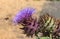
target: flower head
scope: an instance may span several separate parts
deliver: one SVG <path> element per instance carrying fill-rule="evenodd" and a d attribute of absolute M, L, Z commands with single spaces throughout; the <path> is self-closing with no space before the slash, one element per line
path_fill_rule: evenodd
<path fill-rule="evenodd" d="M 29 8 L 25 8 L 23 9 L 19 12 L 17 14 L 14 18 L 13 20 L 15 23 L 19 23 L 23 25 L 25 27 L 22 28 L 28 36 L 32 36 L 32 35 L 36 33 L 34 32 L 37 32 L 39 28 L 38 24 L 37 19 L 32 18 L 32 14 L 34 14 L 35 9 L 33 8 L 27 7 Z"/>
<path fill-rule="evenodd" d="M 19 23 L 23 20 L 25 19 L 29 19 L 29 17 L 31 17 L 35 10 L 34 8 L 28 7 L 23 9 L 17 13 L 13 20 L 15 23 Z"/>

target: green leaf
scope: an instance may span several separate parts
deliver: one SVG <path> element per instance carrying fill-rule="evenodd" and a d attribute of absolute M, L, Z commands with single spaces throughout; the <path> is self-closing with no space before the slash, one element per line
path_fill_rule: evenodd
<path fill-rule="evenodd" d="M 38 38 L 37 36 L 37 39 L 51 39 L 48 37 L 42 37 Z"/>
<path fill-rule="evenodd" d="M 39 39 L 51 39 L 48 37 L 42 37 Z"/>

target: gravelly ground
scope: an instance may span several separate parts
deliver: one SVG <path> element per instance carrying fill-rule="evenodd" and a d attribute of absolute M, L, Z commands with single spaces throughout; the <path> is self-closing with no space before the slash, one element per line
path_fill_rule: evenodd
<path fill-rule="evenodd" d="M 59 2 L 53 1 L 55 2 L 47 2 L 47 3 L 43 8 L 41 12 L 43 13 L 47 13 L 52 14 L 50 15 L 57 17 L 55 18 L 60 18 L 60 2 L 58 1 Z"/>

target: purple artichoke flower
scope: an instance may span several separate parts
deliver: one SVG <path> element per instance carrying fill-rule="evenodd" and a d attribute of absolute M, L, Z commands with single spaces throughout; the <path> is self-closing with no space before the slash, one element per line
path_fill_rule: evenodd
<path fill-rule="evenodd" d="M 30 7 L 28 7 L 23 9 L 17 13 L 13 20 L 13 22 L 18 23 L 19 23 L 25 19 L 29 19 L 32 15 L 34 13 L 35 9 Z"/>
<path fill-rule="evenodd" d="M 39 28 L 38 24 L 37 19 L 32 18 L 32 14 L 34 14 L 35 9 L 33 8 L 27 7 L 29 8 L 25 8 L 23 9 L 19 12 L 17 14 L 14 18 L 13 20 L 15 23 L 19 23 L 23 25 L 24 25 L 24 27 L 20 29 L 23 29 L 27 35 L 32 36 L 34 33 L 35 35 L 36 30 L 37 32 Z"/>

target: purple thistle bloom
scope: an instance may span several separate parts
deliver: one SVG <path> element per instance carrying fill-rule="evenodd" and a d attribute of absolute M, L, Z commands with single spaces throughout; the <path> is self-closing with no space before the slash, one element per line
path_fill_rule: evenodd
<path fill-rule="evenodd" d="M 15 23 L 19 23 L 25 26 L 22 28 L 24 30 L 24 34 L 25 33 L 29 36 L 34 36 L 32 35 L 36 33 L 34 32 L 37 32 L 39 28 L 37 20 L 37 17 L 36 19 L 32 18 L 32 14 L 34 14 L 35 9 L 33 8 L 27 7 L 29 8 L 25 8 L 20 11 L 14 18 L 13 20 Z"/>
<path fill-rule="evenodd" d="M 20 23 L 22 20 L 27 19 L 32 16 L 33 12 L 34 14 L 35 9 L 30 7 L 26 7 L 28 8 L 25 8 L 18 12 L 16 16 L 14 17 L 13 22 L 18 23 Z"/>

